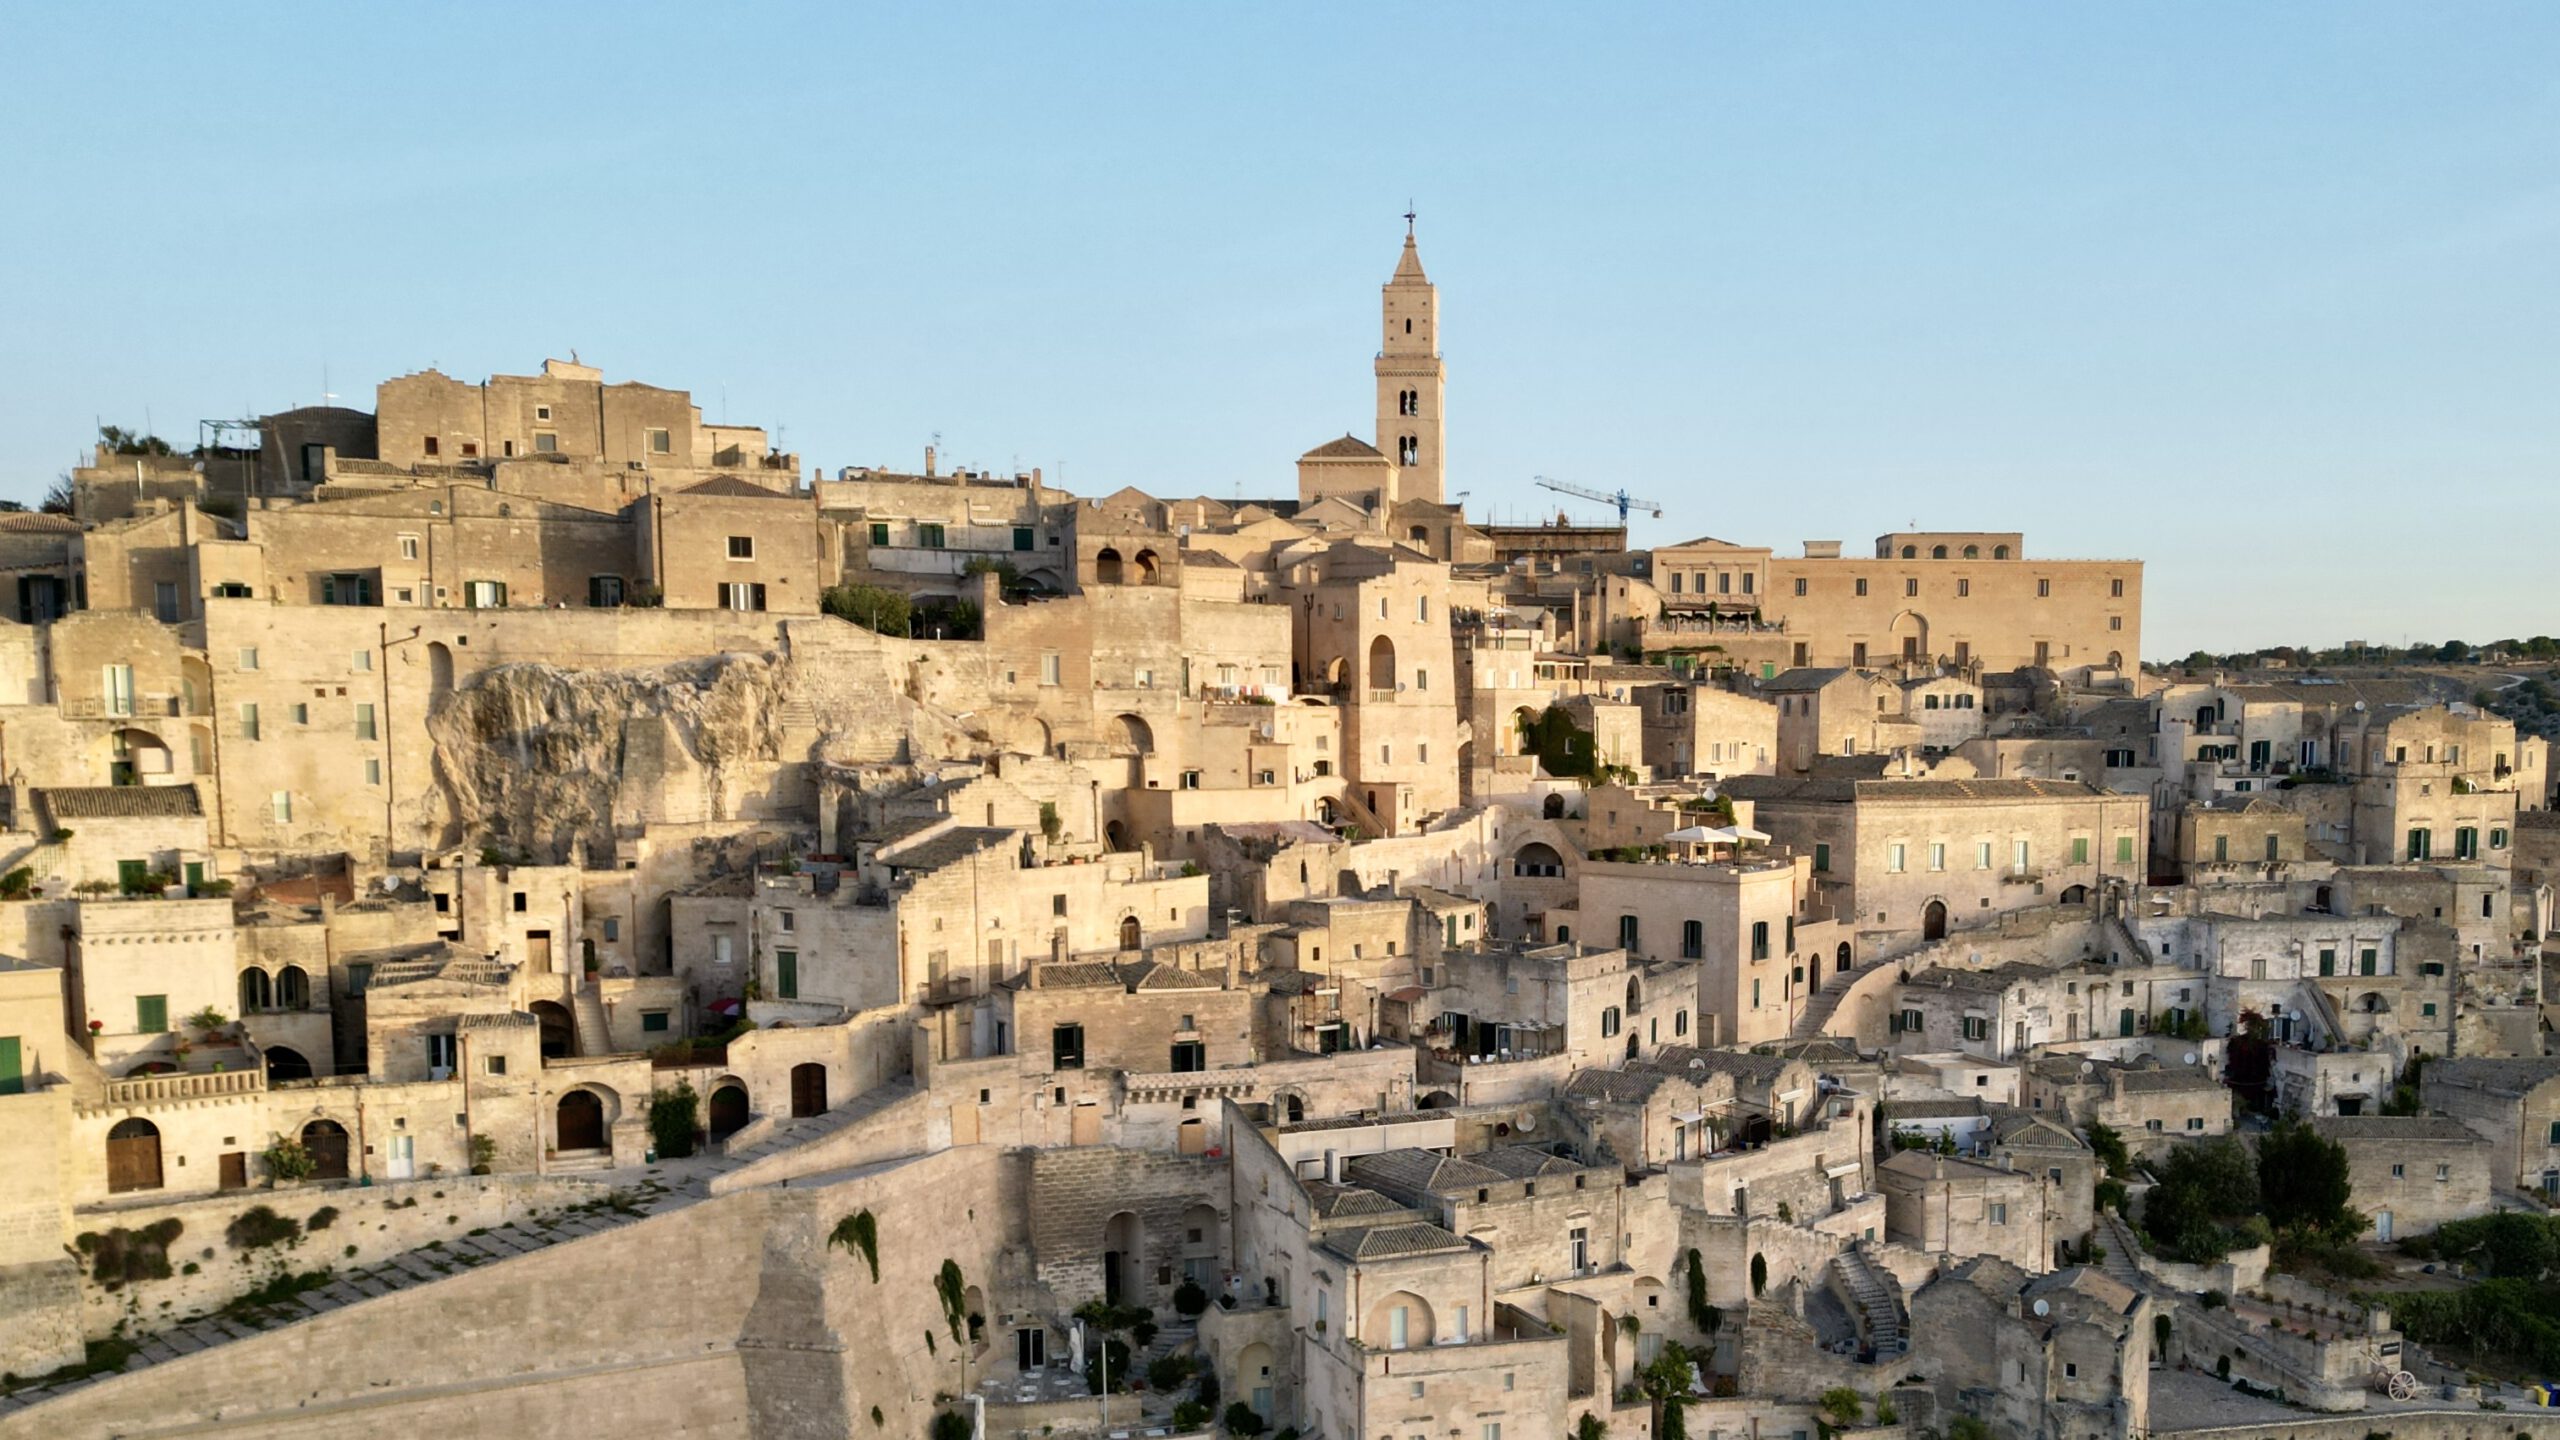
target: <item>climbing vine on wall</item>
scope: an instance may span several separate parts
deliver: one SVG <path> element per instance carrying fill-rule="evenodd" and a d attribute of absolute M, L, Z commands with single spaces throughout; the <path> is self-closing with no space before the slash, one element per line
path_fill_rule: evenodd
<path fill-rule="evenodd" d="M 840 1219 L 829 1235 L 827 1244 L 831 1248 L 840 1246 L 863 1257 L 868 1265 L 871 1278 L 876 1284 L 879 1278 L 877 1222 L 872 1213 L 867 1209 Z"/>

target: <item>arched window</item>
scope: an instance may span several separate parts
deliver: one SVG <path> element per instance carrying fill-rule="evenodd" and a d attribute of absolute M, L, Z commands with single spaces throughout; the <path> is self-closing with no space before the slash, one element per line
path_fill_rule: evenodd
<path fill-rule="evenodd" d="M 1994 560 L 2005 560 L 2010 558 L 2010 547 L 2004 544 L 1994 546 L 1993 556 Z"/>
<path fill-rule="evenodd" d="M 279 971 L 276 980 L 276 1004 L 279 1009 L 293 1011 L 308 1009 L 311 1002 L 308 975 L 301 967 L 288 965 Z"/>
<path fill-rule="evenodd" d="M 1917 546 L 1906 545 L 1901 548 L 1900 558 L 1907 559 L 1917 558 Z"/>
<path fill-rule="evenodd" d="M 1398 465 L 1411 466 L 1418 463 L 1419 446 L 1417 437 L 1409 435 L 1400 437 L 1398 444 Z"/>
<path fill-rule="evenodd" d="M 264 1011 L 272 1008 L 273 999 L 270 978 L 264 970 L 252 968 L 241 971 L 239 978 L 239 1008 L 243 1015 Z"/>
<path fill-rule="evenodd" d="M 1979 558 L 1979 549 L 1978 545 L 1967 544 L 1962 551 L 1962 557 L 1966 559 L 1974 559 Z"/>
<path fill-rule="evenodd" d="M 1933 547 L 1931 558 L 1942 560 L 1948 558 L 1948 547 L 1942 544 Z"/>

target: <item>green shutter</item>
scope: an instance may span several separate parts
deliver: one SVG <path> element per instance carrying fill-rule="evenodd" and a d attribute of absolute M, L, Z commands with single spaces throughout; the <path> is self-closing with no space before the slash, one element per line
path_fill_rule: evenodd
<path fill-rule="evenodd" d="M 0 1036 L 0 1095 L 13 1095 L 23 1093 L 25 1088 L 22 1067 L 20 1039 L 14 1036 Z"/>
<path fill-rule="evenodd" d="M 1830 868 L 1830 846 L 1826 843 L 1817 843 L 1814 848 L 1813 870 L 1817 872 L 1828 872 Z"/>
<path fill-rule="evenodd" d="M 2136 1027 L 2135 1011 L 2129 1008 L 2120 1010 L 2119 1032 L 2120 1036 L 2129 1037 L 2134 1036 Z"/>
<path fill-rule="evenodd" d="M 163 995 L 145 995 L 137 997 L 137 1031 L 141 1033 L 164 1033 L 168 1030 L 167 1009 L 167 997 Z"/>
<path fill-rule="evenodd" d="M 146 884 L 149 873 L 149 863 L 143 860 L 119 860 L 117 864 L 119 888 L 129 894 L 142 890 Z"/>
<path fill-rule="evenodd" d="M 777 997 L 783 999 L 796 999 L 798 990 L 797 979 L 797 950 L 782 949 L 775 952 L 777 975 Z"/>

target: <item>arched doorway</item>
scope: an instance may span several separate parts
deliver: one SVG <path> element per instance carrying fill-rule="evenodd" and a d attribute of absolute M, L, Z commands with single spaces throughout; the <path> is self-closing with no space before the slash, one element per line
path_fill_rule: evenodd
<path fill-rule="evenodd" d="M 1119 929 L 1119 949 L 1125 952 L 1133 952 L 1142 949 L 1142 927 L 1136 916 L 1132 915 L 1122 918 Z"/>
<path fill-rule="evenodd" d="M 1847 974 L 1853 967 L 1853 951 L 1850 943 L 1845 941 L 1838 945 L 1835 955 L 1835 974 Z"/>
<path fill-rule="evenodd" d="M 1807 951 L 1807 991 L 1819 991 L 1822 984 L 1821 956 L 1819 949 Z"/>
<path fill-rule="evenodd" d="M 1106 1304 L 1142 1304 L 1143 1233 L 1137 1217 L 1132 1212 L 1122 1211 L 1113 1215 L 1104 1226 L 1102 1266 Z"/>
<path fill-rule="evenodd" d="M 539 1051 L 543 1059 L 571 1059 L 575 1053 L 575 1031 L 574 1022 L 568 1010 L 557 1002 L 537 999 L 528 1006 L 539 1026 Z"/>
<path fill-rule="evenodd" d="M 109 1193 L 119 1193 L 161 1189 L 163 1184 L 160 1131 L 151 1122 L 137 1117 L 120 1121 L 109 1131 L 106 1142 Z"/>
<path fill-rule="evenodd" d="M 1909 662 L 1927 658 L 1930 654 L 1927 620 L 1914 611 L 1902 611 L 1894 617 L 1890 626 L 1890 633 L 1895 640 L 1898 657 Z"/>
<path fill-rule="evenodd" d="M 713 1089 L 709 1105 L 709 1134 L 712 1141 L 717 1142 L 742 1129 L 748 1121 L 750 1113 L 747 1090 L 741 1085 L 733 1082 L 724 1082 Z"/>
<path fill-rule="evenodd" d="M 349 1137 L 347 1132 L 336 1120 L 318 1119 L 304 1125 L 300 1140 L 314 1162 L 313 1177 L 319 1179 L 346 1179 L 349 1173 Z"/>
<path fill-rule="evenodd" d="M 2088 886 L 2075 884 L 2064 889 L 2059 898 L 2062 905 L 2081 905 L 2087 903 L 2090 892 Z"/>
<path fill-rule="evenodd" d="M 1134 848 L 1130 842 L 1126 827 L 1122 821 L 1114 819 L 1105 824 L 1104 837 L 1107 849 L 1117 852 L 1124 852 Z"/>
<path fill-rule="evenodd" d="M 1268 1345 L 1258 1341 L 1243 1347 L 1237 1354 L 1232 1392 L 1267 1423 L 1272 1420 L 1274 1403 L 1273 1353 Z"/>
<path fill-rule="evenodd" d="M 1158 559 L 1154 551 L 1149 549 L 1138 552 L 1134 559 L 1136 576 L 1135 584 L 1151 586 L 1158 583 Z"/>
<path fill-rule="evenodd" d="M 792 1118 L 807 1118 L 824 1114 L 828 1108 L 828 1078 L 825 1065 L 815 1062 L 804 1062 L 794 1066 L 791 1072 Z"/>
<path fill-rule="evenodd" d="M 1556 820 L 1565 818 L 1567 806 L 1563 794 L 1551 791 L 1544 798 L 1541 805 L 1542 817 L 1549 820 Z"/>
<path fill-rule="evenodd" d="M 1106 547 L 1097 552 L 1095 558 L 1095 580 L 1098 585 L 1118 585 L 1123 583 L 1123 560 L 1116 548 Z"/>
<path fill-rule="evenodd" d="M 1430 1110 L 1452 1108 L 1456 1105 L 1456 1100 L 1448 1091 L 1434 1090 L 1423 1095 L 1417 1102 L 1417 1109 Z"/>
<path fill-rule="evenodd" d="M 563 1152 L 600 1150 L 606 1147 L 606 1125 L 601 1100 L 593 1092 L 581 1089 L 562 1094 L 557 1106 L 556 1151 Z"/>
<path fill-rule="evenodd" d="M 428 643 L 427 650 L 429 659 L 431 691 L 436 694 L 448 692 L 454 688 L 455 680 L 454 662 L 450 648 L 441 641 Z"/>
<path fill-rule="evenodd" d="M 264 1060 L 270 1084 L 311 1079 L 314 1072 L 306 1056 L 289 1047 L 275 1046 L 264 1049 Z"/>
<path fill-rule="evenodd" d="M 1943 939 L 1947 932 L 1947 909 L 1943 901 L 1932 900 L 1925 906 L 1923 921 L 1924 940 L 1931 941 Z"/>
<path fill-rule="evenodd" d="M 1144 719 L 1134 714 L 1125 713 L 1114 717 L 1107 729 L 1106 740 L 1115 756 L 1133 756 L 1151 754 L 1153 749 L 1151 728 Z"/>
<path fill-rule="evenodd" d="M 1394 691 L 1397 687 L 1396 650 L 1390 638 L 1384 635 L 1375 636 L 1369 648 L 1365 686 L 1372 691 Z"/>

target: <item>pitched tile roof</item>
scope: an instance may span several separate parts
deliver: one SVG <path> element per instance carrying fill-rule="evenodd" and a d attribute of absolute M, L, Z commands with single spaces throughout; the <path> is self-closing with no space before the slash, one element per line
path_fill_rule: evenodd
<path fill-rule="evenodd" d="M 2461 1122 L 2446 1116 L 2426 1115 L 2412 1116 L 2362 1115 L 2316 1117 L 2311 1123 L 2315 1132 L 2332 1141 L 2455 1142 L 2485 1145 L 2489 1142 Z"/>
<path fill-rule="evenodd" d="M 1415 1222 L 1348 1231 L 1328 1236 L 1325 1247 L 1352 1260 L 1382 1259 L 1465 1250 L 1469 1242 L 1434 1224 Z"/>
<path fill-rule="evenodd" d="M 194 784 L 166 786 L 49 787 L 36 792 L 38 802 L 58 821 L 83 820 L 199 818 L 204 813 Z"/>
<path fill-rule="evenodd" d="M 1371 445 L 1346 433 L 1342 438 L 1326 442 L 1306 452 L 1302 458 L 1312 459 L 1361 458 L 1384 459 L 1383 453 Z"/>

